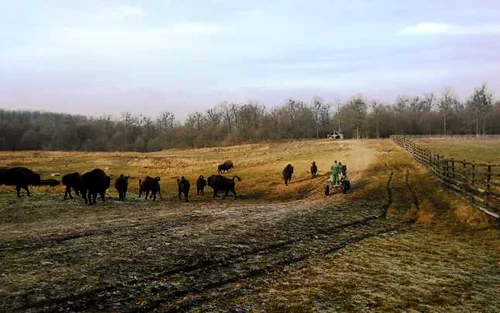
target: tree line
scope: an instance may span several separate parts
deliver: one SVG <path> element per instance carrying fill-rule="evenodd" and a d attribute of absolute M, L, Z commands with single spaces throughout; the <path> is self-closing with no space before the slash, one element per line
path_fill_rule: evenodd
<path fill-rule="evenodd" d="M 438 95 L 431 93 L 415 96 L 398 96 L 392 104 L 367 99 L 362 95 L 356 95 L 343 103 L 337 100 L 329 103 L 318 97 L 307 103 L 301 100 L 289 99 L 283 104 L 269 109 L 255 101 L 241 104 L 225 102 L 203 112 L 193 112 L 182 123 L 170 112 L 164 112 L 154 119 L 148 116 L 125 113 L 119 118 L 104 116 L 97 118 L 75 115 L 29 111 L 12 111 L 0 109 L 0 150 L 134 151 L 157 151 L 163 149 L 187 147 L 193 148 L 270 140 L 309 138 L 323 138 L 334 130 L 340 130 L 348 138 L 381 138 L 396 134 L 426 135 L 453 134 L 500 134 L 500 101 L 495 101 L 484 83 L 469 97 L 462 102 L 450 88 L 446 88 Z"/>

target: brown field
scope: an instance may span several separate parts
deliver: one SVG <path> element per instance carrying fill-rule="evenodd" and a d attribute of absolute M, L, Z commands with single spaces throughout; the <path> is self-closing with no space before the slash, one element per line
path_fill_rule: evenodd
<path fill-rule="evenodd" d="M 490 162 L 496 164 L 500 164 L 500 139 L 461 139 L 439 138 L 430 138 L 428 139 L 416 139 L 414 142 L 423 147 L 428 148 L 442 155 L 446 158 L 454 158 L 458 160 L 465 160 L 473 162 Z"/>
<path fill-rule="evenodd" d="M 280 142 L 194 150 L 172 150 L 146 154 L 128 153 L 0 152 L 0 166 L 25 165 L 48 177 L 55 172 L 63 174 L 100 167 L 115 176 L 125 172 L 133 177 L 128 199 L 121 203 L 114 188 L 109 189 L 107 202 L 88 207 L 77 200 L 62 201 L 63 188 L 33 187 L 33 197 L 17 199 L 11 187 L 0 186 L 0 311 L 57 312 L 61 311 L 116 312 L 156 311 L 161 312 L 301 312 L 322 311 L 339 312 L 378 311 L 401 312 L 497 312 L 500 305 L 500 231 L 487 217 L 445 193 L 429 174 L 412 160 L 410 156 L 389 140 L 331 142 L 322 140 Z M 232 159 L 236 168 L 227 176 L 238 175 L 243 179 L 237 186 L 238 198 L 212 199 L 209 187 L 205 196 L 196 196 L 194 182 L 199 174 L 209 175 L 215 172 L 216 165 L 227 159 Z M 346 196 L 340 193 L 325 197 L 323 191 L 329 166 L 334 159 L 346 161 L 353 188 Z M 146 175 L 160 176 L 164 199 L 156 202 L 137 199 L 137 179 Z M 176 200 L 175 179 L 180 175 L 188 177 L 192 184 L 189 204 Z M 290 186 L 285 186 L 279 174 L 289 161 L 296 169 Z M 311 180 L 308 170 L 312 160 L 318 163 L 320 177 Z"/>

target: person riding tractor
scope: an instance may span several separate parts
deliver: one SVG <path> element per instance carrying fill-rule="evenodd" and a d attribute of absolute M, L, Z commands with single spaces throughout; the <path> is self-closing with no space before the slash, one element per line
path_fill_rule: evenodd
<path fill-rule="evenodd" d="M 331 173 L 330 177 L 327 181 L 327 185 L 325 187 L 325 195 L 329 195 L 330 188 L 340 188 L 344 194 L 347 193 L 347 190 L 350 189 L 350 182 L 347 176 L 347 167 L 340 162 L 337 163 L 337 160 L 335 160 L 331 168 Z"/>
<path fill-rule="evenodd" d="M 339 166 L 338 165 L 337 160 L 335 160 L 333 165 L 331 167 L 331 173 L 330 180 L 331 182 L 334 186 L 338 184 L 338 176 L 340 172 L 339 170 Z"/>

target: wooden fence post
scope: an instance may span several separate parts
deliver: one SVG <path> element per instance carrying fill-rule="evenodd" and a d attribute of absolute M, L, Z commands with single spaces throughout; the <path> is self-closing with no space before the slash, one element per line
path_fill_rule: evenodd
<path fill-rule="evenodd" d="M 441 173 L 441 180 L 446 180 L 445 177 L 446 177 L 446 173 L 444 165 L 444 159 L 442 155 L 440 155 L 439 158 L 442 161 L 439 164 L 439 169 Z"/>
<path fill-rule="evenodd" d="M 448 159 L 445 159 L 444 165 L 445 167 L 445 180 L 447 185 L 445 186 L 448 188 L 449 188 L 450 178 L 449 180 L 450 176 L 449 161 Z"/>
<path fill-rule="evenodd" d="M 435 156 L 434 167 L 434 173 L 439 179 L 439 154 L 435 153 L 434 158 Z"/>
<path fill-rule="evenodd" d="M 466 196 L 468 196 L 469 189 L 468 186 L 469 177 L 467 169 L 467 164 L 466 160 L 463 160 L 462 163 L 462 174 L 463 176 L 462 181 L 461 192 Z"/>
<path fill-rule="evenodd" d="M 472 167 L 471 180 L 471 185 L 474 186 L 475 184 L 475 175 L 476 165 L 473 161 L 472 163 Z"/>
<path fill-rule="evenodd" d="M 453 157 L 451 160 L 452 178 L 454 182 L 455 180 L 455 162 Z"/>
<path fill-rule="evenodd" d="M 471 190 L 471 203 L 475 203 L 474 198 L 475 191 L 476 190 L 472 189 L 475 188 L 475 173 L 476 165 L 473 161 L 472 163 L 471 170 L 471 185 L 473 188 L 472 187 Z"/>
<path fill-rule="evenodd" d="M 486 190 L 484 195 L 485 207 L 487 209 L 489 209 L 489 195 L 491 191 L 491 183 L 490 185 L 491 179 L 491 174 L 492 176 L 491 169 L 491 164 L 488 164 L 487 166 L 486 185 Z"/>

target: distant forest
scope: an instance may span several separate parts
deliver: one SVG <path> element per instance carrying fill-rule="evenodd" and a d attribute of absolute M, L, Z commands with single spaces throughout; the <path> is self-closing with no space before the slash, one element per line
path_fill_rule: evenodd
<path fill-rule="evenodd" d="M 181 147 L 203 147 L 270 140 L 309 138 L 324 138 L 330 132 L 340 129 L 347 138 L 376 138 L 387 137 L 393 134 L 431 135 L 446 134 L 500 134 L 500 101 L 495 101 L 484 83 L 465 101 L 460 101 L 450 88 L 445 88 L 439 96 L 431 93 L 418 96 L 398 96 L 392 104 L 369 100 L 360 95 L 354 96 L 344 103 L 336 102 L 328 104 L 318 97 L 308 103 L 298 100 L 290 99 L 281 105 L 270 109 L 258 103 L 223 103 L 209 110 L 190 114 L 183 122 L 177 120 L 171 112 L 163 112 L 155 119 L 147 116 L 124 113 L 119 119 L 107 117 L 91 118 L 86 116 L 29 111 L 18 111 L 0 110 L 0 150 L 138 151 L 142 152 Z"/>

